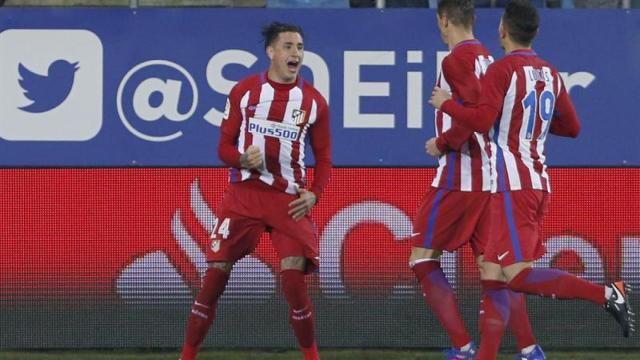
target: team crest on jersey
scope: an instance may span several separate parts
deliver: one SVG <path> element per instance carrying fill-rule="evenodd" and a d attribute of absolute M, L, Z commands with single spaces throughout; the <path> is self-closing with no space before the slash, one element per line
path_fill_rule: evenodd
<path fill-rule="evenodd" d="M 303 122 L 304 124 L 306 112 L 304 110 L 294 109 L 292 113 L 292 116 L 293 120 L 296 125 L 301 125 Z"/>

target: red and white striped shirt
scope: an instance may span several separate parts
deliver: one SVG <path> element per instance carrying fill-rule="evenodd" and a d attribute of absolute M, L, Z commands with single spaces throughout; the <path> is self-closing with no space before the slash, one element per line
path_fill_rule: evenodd
<path fill-rule="evenodd" d="M 476 131 L 488 131 L 495 122 L 493 138 L 498 147 L 497 156 L 498 191 L 533 189 L 550 192 L 549 178 L 546 169 L 544 148 L 546 137 L 549 132 L 561 136 L 576 137 L 580 129 L 579 119 L 561 78 L 556 69 L 542 59 L 532 49 L 524 49 L 511 52 L 490 66 L 482 82 L 482 94 L 477 106 L 469 107 L 460 106 L 453 101 L 443 102 L 442 110 Z"/>
<path fill-rule="evenodd" d="M 438 148 L 445 153 L 439 160 L 439 166 L 435 177 L 432 183 L 432 187 L 458 191 L 495 191 L 495 174 L 492 170 L 495 160 L 495 144 L 491 142 L 491 136 L 487 133 L 475 133 L 463 125 L 458 123 L 447 114 L 436 109 L 435 116 L 435 124 Z M 480 80 L 493 60 L 488 50 L 477 40 L 469 40 L 458 43 L 444 59 L 441 72 L 438 77 L 437 86 L 452 93 L 452 98 L 456 101 L 467 105 L 476 104 L 480 93 Z"/>
<path fill-rule="evenodd" d="M 305 188 L 306 170 L 304 161 L 307 136 L 309 136 L 316 164 L 313 184 L 311 188 L 318 199 L 329 181 L 331 166 L 331 147 L 329 113 L 327 103 L 320 93 L 309 83 L 299 78 L 293 84 L 281 84 L 268 79 L 267 73 L 263 72 L 246 78 L 237 83 L 229 94 L 225 111 L 225 118 L 222 123 L 220 141 L 218 150 L 221 160 L 230 165 L 230 182 L 239 182 L 251 179 L 258 179 L 282 191 L 292 194 L 297 194 L 297 187 Z M 251 144 L 260 148 L 265 166 L 259 170 L 241 168 L 239 158 Z"/>

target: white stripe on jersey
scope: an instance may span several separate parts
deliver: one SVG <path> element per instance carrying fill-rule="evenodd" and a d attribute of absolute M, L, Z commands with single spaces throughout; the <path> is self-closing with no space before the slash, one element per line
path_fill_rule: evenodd
<path fill-rule="evenodd" d="M 445 113 L 435 108 L 434 112 L 435 128 L 436 136 L 440 136 L 442 132 L 444 132 L 451 127 L 451 117 Z M 443 169 L 447 164 L 447 156 L 440 156 L 438 160 L 439 164 L 436 175 L 432 182 L 432 187 L 439 187 L 443 171 Z M 450 86 L 447 82 L 442 72 L 440 72 L 438 84 L 441 89 L 445 90 L 450 92 Z M 442 130 L 440 133 L 437 124 L 437 120 L 440 112 L 442 116 Z"/>
<path fill-rule="evenodd" d="M 521 160 L 528 170 L 533 189 L 542 190 L 542 185 L 540 179 L 533 166 L 533 160 L 531 156 L 531 143 L 534 137 L 536 128 L 538 106 L 526 106 L 522 103 L 523 109 L 523 113 L 522 124 L 519 135 L 519 150 Z M 529 74 L 534 69 L 530 66 L 524 66 L 523 68 L 525 75 L 525 100 L 531 92 L 536 92 L 536 80 L 532 80 L 525 74 Z M 526 134 L 530 126 L 531 128 L 531 134 Z M 534 100 L 537 104 L 537 93 Z M 530 118 L 533 123 L 534 124 L 529 124 Z M 527 138 L 527 135 L 530 135 L 531 138 Z M 530 112 L 536 112 L 532 115 Z"/>
<path fill-rule="evenodd" d="M 498 184 L 498 175 L 496 170 L 497 160 L 497 146 L 495 142 L 491 140 L 490 145 L 491 152 L 490 165 L 490 179 L 491 177 L 490 184 L 491 182 L 490 191 L 496 193 Z M 489 139 L 493 139 L 494 133 L 496 131 L 492 127 L 489 132 Z"/>
<path fill-rule="evenodd" d="M 245 136 L 244 136 L 247 126 L 248 122 L 248 118 L 246 114 L 246 109 L 248 104 L 249 96 L 250 92 L 246 92 L 242 98 L 240 102 L 240 108 L 245 110 L 242 116 L 242 120 L 239 134 L 238 143 L 238 151 L 242 154 L 244 153 L 245 141 Z M 251 174 L 250 170 L 242 168 L 241 171 L 241 177 L 242 181 L 243 181 L 249 178 Z"/>
<path fill-rule="evenodd" d="M 503 103 L 502 116 L 500 120 L 500 125 L 497 144 L 501 148 L 503 155 L 507 174 L 510 186 L 510 190 L 521 190 L 521 183 L 514 156 L 509 149 L 508 143 L 509 137 L 509 131 L 516 94 L 517 74 L 514 72 L 507 92 Z M 503 176 L 502 174 L 498 176 Z"/>
<path fill-rule="evenodd" d="M 291 163 L 292 159 L 293 141 L 286 139 L 280 139 L 280 144 L 279 161 L 281 168 L 282 177 L 287 181 L 287 187 L 285 191 L 290 194 L 297 194 L 297 185 L 295 181 L 293 169 Z M 282 123 L 296 125 L 293 116 L 293 111 L 301 108 L 303 94 L 301 89 L 296 86 L 289 91 L 289 98 Z"/>
<path fill-rule="evenodd" d="M 267 120 L 270 108 L 273 102 L 275 92 L 272 86 L 267 82 L 262 84 L 259 103 L 256 108 L 254 118 Z M 266 165 L 265 136 L 261 134 L 254 133 L 252 138 L 253 138 L 252 144 L 258 147 L 261 153 L 264 166 L 260 171 L 261 174 L 259 178 L 264 182 L 270 185 L 272 185 L 274 181 L 273 175 L 267 170 Z M 269 107 L 265 105 L 269 103 Z"/>
<path fill-rule="evenodd" d="M 480 148 L 481 158 L 481 168 L 483 174 L 491 174 L 492 176 L 496 172 L 491 170 L 492 162 L 493 159 L 489 159 L 489 158 L 485 150 L 485 148 L 487 145 L 482 134 L 480 133 L 473 133 L 476 139 Z M 492 179 L 487 176 L 482 176 L 482 191 L 489 191 L 493 192 L 492 185 Z M 491 148 L 491 153 L 493 158 L 495 158 L 495 150 Z"/>
<path fill-rule="evenodd" d="M 469 143 L 468 141 L 463 144 L 461 148 L 461 162 L 460 181 L 461 191 L 472 191 L 472 180 L 471 161 L 471 157 L 469 154 Z"/>
<path fill-rule="evenodd" d="M 557 79 L 556 79 L 558 83 L 557 90 L 555 94 L 556 95 L 556 99 L 558 98 L 562 89 L 563 85 L 563 81 L 561 76 L 559 74 Z"/>
<path fill-rule="evenodd" d="M 451 127 L 451 117 L 447 114 L 443 112 L 442 115 L 443 115 L 442 120 L 442 132 L 444 132 L 450 129 Z M 440 88 L 449 92 L 451 92 L 451 89 L 443 73 L 441 75 L 441 84 Z"/>
<path fill-rule="evenodd" d="M 437 169 L 436 175 L 432 183 L 432 187 L 439 187 L 440 180 L 442 176 L 443 170 L 446 165 L 447 161 L 447 156 L 440 156 L 438 160 L 439 165 Z"/>

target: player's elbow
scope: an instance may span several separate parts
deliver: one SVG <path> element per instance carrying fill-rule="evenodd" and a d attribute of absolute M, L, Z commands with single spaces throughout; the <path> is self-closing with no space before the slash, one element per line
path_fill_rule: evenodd
<path fill-rule="evenodd" d="M 477 124 L 473 127 L 473 130 L 480 133 L 484 133 L 488 132 L 491 128 L 493 124 L 493 117 L 487 116 L 486 115 L 481 117 L 480 118 L 478 122 L 477 120 Z"/>
<path fill-rule="evenodd" d="M 580 124 L 577 124 L 570 130 L 569 135 L 572 138 L 577 138 L 581 130 L 581 128 Z"/>
<path fill-rule="evenodd" d="M 218 146 L 217 151 L 218 158 L 222 161 L 225 162 L 225 151 L 224 146 L 221 142 Z"/>
<path fill-rule="evenodd" d="M 484 133 L 489 132 L 493 125 L 495 120 L 498 115 L 498 111 L 494 109 L 490 106 L 480 106 L 476 114 L 476 119 L 472 124 L 472 128 L 475 132 Z"/>
<path fill-rule="evenodd" d="M 240 154 L 235 147 L 221 142 L 218 147 L 218 158 L 224 163 L 229 166 L 234 167 L 240 167 Z"/>

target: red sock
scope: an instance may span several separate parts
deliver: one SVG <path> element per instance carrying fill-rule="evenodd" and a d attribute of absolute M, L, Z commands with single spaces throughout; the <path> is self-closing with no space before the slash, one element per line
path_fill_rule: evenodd
<path fill-rule="evenodd" d="M 306 360 L 318 360 L 320 359 L 318 349 L 316 343 L 314 342 L 312 346 L 306 348 L 302 347 L 301 350 L 303 354 L 303 359 Z"/>
<path fill-rule="evenodd" d="M 509 297 L 510 311 L 508 327 L 516 339 L 518 349 L 521 350 L 529 346 L 536 344 L 536 340 L 531 327 L 528 315 L 525 294 L 519 293 L 509 290 L 508 293 Z M 504 286 L 506 287 L 506 282 Z"/>
<path fill-rule="evenodd" d="M 215 313 L 218 299 L 222 294 L 229 278 L 229 274 L 217 268 L 208 268 L 205 275 L 202 288 L 197 296 L 188 319 L 185 338 L 181 356 L 181 360 L 195 360 L 200 347 L 215 317 Z"/>
<path fill-rule="evenodd" d="M 508 290 L 505 283 L 501 281 L 487 280 L 482 280 L 482 302 L 480 308 L 480 344 L 476 360 L 496 360 L 502 338 L 509 319 L 509 299 Z"/>
<path fill-rule="evenodd" d="M 560 299 L 581 299 L 590 301 L 599 305 L 603 305 L 605 301 L 605 290 L 604 286 L 595 284 L 577 277 L 569 273 L 557 269 L 527 268 L 521 272 L 509 282 L 509 288 L 516 291 Z"/>
<path fill-rule="evenodd" d="M 305 275 L 301 270 L 289 269 L 281 271 L 281 285 L 286 299 L 289 305 L 289 320 L 302 351 L 305 360 L 319 360 L 319 355 L 315 341 L 314 324 L 313 307 L 307 291 L 307 287 L 305 281 Z"/>
<path fill-rule="evenodd" d="M 448 282 L 440 266 L 440 261 L 425 261 L 414 265 L 412 269 L 422 287 L 425 301 L 429 306 L 450 338 L 454 347 L 458 349 L 468 344 L 471 340 L 458 309 L 457 301 L 452 288 Z"/>

